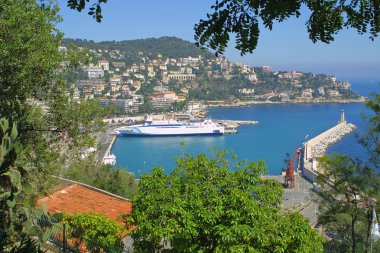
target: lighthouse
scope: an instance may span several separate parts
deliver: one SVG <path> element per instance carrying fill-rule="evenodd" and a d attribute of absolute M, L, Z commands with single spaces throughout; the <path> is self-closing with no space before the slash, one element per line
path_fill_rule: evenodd
<path fill-rule="evenodd" d="M 346 123 L 345 114 L 344 110 L 341 111 L 340 123 Z"/>

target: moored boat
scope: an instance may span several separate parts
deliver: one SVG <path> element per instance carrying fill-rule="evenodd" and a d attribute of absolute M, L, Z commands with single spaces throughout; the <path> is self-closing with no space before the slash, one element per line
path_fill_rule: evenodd
<path fill-rule="evenodd" d="M 123 127 L 116 129 L 116 133 L 120 136 L 171 136 L 194 135 L 224 135 L 224 126 L 209 120 L 200 121 L 196 122 L 182 123 L 176 120 L 160 121 L 154 121 L 150 118 L 147 118 L 144 124 L 135 125 Z"/>

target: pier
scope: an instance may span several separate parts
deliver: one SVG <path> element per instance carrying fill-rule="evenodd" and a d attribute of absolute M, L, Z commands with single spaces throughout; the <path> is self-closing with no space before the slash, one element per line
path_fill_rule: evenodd
<path fill-rule="evenodd" d="M 237 128 L 241 125 L 254 125 L 260 123 L 257 121 L 252 121 L 234 120 L 215 120 L 216 122 L 225 126 L 225 133 L 236 133 L 238 132 Z"/>
<path fill-rule="evenodd" d="M 346 122 L 344 111 L 342 111 L 340 120 L 338 124 L 312 139 L 304 143 L 303 149 L 304 155 L 303 164 L 304 162 L 303 170 L 303 174 L 309 181 L 316 182 L 317 175 L 322 172 L 318 165 L 318 158 L 324 156 L 331 145 L 337 142 L 342 139 L 342 138 L 356 129 L 355 125 Z"/>

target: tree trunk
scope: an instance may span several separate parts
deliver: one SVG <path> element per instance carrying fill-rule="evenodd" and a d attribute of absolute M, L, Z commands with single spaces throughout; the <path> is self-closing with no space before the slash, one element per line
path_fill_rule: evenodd
<path fill-rule="evenodd" d="M 351 231 L 352 235 L 352 253 L 355 253 L 356 251 L 356 241 L 355 230 L 355 226 L 357 219 L 357 215 L 355 214 L 352 218 L 352 225 L 351 223 L 352 227 Z"/>

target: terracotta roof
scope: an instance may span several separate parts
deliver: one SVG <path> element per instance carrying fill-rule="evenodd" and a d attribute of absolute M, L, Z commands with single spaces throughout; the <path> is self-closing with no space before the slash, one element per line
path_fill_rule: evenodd
<path fill-rule="evenodd" d="M 132 204 L 127 200 L 117 196 L 113 196 L 95 188 L 87 187 L 83 185 L 75 184 L 71 184 L 55 191 L 49 195 L 38 199 L 38 203 L 45 202 L 48 210 L 51 213 L 59 212 L 70 213 L 84 212 L 103 213 L 112 220 L 116 220 L 122 214 L 130 214 L 132 210 Z"/>
<path fill-rule="evenodd" d="M 173 91 L 164 91 L 160 93 L 164 94 L 175 94 L 175 92 Z"/>

